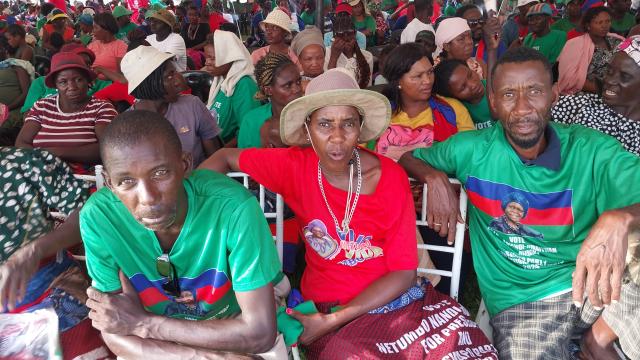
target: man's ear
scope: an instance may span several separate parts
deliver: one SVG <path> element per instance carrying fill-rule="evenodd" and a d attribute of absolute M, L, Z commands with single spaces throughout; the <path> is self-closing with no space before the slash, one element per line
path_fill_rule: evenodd
<path fill-rule="evenodd" d="M 557 103 L 559 99 L 560 93 L 560 91 L 557 83 L 554 83 L 552 86 L 552 94 L 553 98 L 552 102 L 551 107 L 554 107 Z"/>
<path fill-rule="evenodd" d="M 493 92 L 492 86 L 490 86 L 486 88 L 488 99 L 491 115 L 496 113 L 495 99 L 495 95 Z"/>
<path fill-rule="evenodd" d="M 272 95 L 272 87 L 268 85 L 269 86 L 264 86 L 262 89 L 262 91 L 266 96 L 271 97 Z"/>
<path fill-rule="evenodd" d="M 192 170 L 193 166 L 193 161 L 192 154 L 188 152 L 182 152 L 182 156 L 181 160 L 183 168 L 185 178 L 188 177 Z"/>

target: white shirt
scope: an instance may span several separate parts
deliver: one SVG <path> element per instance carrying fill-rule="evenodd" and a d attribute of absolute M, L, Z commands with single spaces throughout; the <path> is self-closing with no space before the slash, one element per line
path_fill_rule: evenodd
<path fill-rule="evenodd" d="M 175 33 L 171 33 L 165 40 L 160 42 L 156 40 L 156 34 L 152 34 L 146 37 L 146 41 L 152 46 L 158 50 L 162 52 L 174 54 L 176 56 L 176 60 L 174 61 L 177 71 L 181 72 L 187 70 L 187 59 L 186 48 L 184 40 L 180 35 Z"/>
<path fill-rule="evenodd" d="M 402 44 L 406 43 L 415 42 L 416 37 L 419 32 L 425 30 L 430 31 L 435 34 L 434 27 L 430 24 L 426 24 L 422 22 L 416 18 L 414 18 L 401 33 L 400 43 Z"/>
<path fill-rule="evenodd" d="M 350 71 L 354 78 L 358 68 L 356 56 L 355 53 L 352 58 L 347 58 L 344 54 L 340 54 L 339 58 L 338 58 L 336 63 L 336 67 L 344 68 Z M 373 73 L 373 56 L 368 50 L 360 49 L 362 53 L 370 67 L 370 72 L 369 87 L 372 83 Z M 325 71 L 328 70 L 328 65 L 330 60 L 331 54 L 331 47 L 327 47 L 325 53 L 325 60 L 324 67 Z"/>

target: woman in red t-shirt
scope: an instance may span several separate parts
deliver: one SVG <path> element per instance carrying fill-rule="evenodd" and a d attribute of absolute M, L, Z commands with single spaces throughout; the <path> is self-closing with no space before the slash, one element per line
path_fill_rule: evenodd
<path fill-rule="evenodd" d="M 453 299 L 436 293 L 429 284 L 424 288 L 416 286 L 417 255 L 414 205 L 406 173 L 392 160 L 357 146 L 375 138 L 388 127 L 391 110 L 388 100 L 380 94 L 360 89 L 355 79 L 343 70 L 331 69 L 311 81 L 306 88 L 306 95 L 289 103 L 281 113 L 280 135 L 284 143 L 292 147 L 281 149 L 221 149 L 200 166 L 220 172 L 243 171 L 271 190 L 282 195 L 296 217 L 300 231 L 304 234 L 306 250 L 305 259 L 307 265 L 301 283 L 302 297 L 314 302 L 320 312 L 308 316 L 290 308 L 285 312 L 302 324 L 304 331 L 297 340 L 305 346 L 307 358 L 340 359 L 365 355 L 369 358 L 383 358 L 388 352 L 386 348 L 380 354 L 379 341 L 394 341 L 415 330 L 413 341 L 396 348 L 398 353 L 427 355 L 419 339 L 426 339 L 432 329 L 417 330 L 425 320 L 431 304 L 457 304 Z M 438 359 L 457 348 L 457 336 L 442 341 L 435 353 Z M 484 344 L 489 344 L 478 329 L 465 326 L 465 331 L 476 332 L 472 336 Z"/>

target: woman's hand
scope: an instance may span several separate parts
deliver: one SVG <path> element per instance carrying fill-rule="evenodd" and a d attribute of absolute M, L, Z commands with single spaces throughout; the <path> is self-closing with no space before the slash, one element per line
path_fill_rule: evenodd
<path fill-rule="evenodd" d="M 327 334 L 333 331 L 338 327 L 334 324 L 333 320 L 335 317 L 330 314 L 326 314 L 318 313 L 306 315 L 292 309 L 287 309 L 288 314 L 300 322 L 303 326 L 304 330 L 298 340 L 299 343 L 304 344 L 310 344 Z"/>

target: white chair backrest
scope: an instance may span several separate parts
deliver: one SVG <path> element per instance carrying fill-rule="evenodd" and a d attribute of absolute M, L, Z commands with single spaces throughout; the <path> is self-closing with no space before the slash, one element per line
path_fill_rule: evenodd
<path fill-rule="evenodd" d="M 460 278 L 462 257 L 464 241 L 465 226 L 467 213 L 467 206 L 468 198 L 465 190 L 461 187 L 459 202 L 459 209 L 464 223 L 457 223 L 455 241 L 453 246 L 423 245 L 418 245 L 418 249 L 426 249 L 430 251 L 438 251 L 453 254 L 452 270 L 447 270 L 418 268 L 418 273 L 429 274 L 435 274 L 451 278 L 450 295 L 454 299 L 458 300 Z M 422 197 L 422 207 L 420 210 L 420 217 L 416 222 L 417 226 L 427 226 L 427 185 L 424 183 Z M 451 179 L 449 181 L 454 184 L 460 184 L 459 180 Z"/>
<path fill-rule="evenodd" d="M 275 219 L 276 229 L 276 234 L 274 237 L 276 244 L 279 259 L 283 264 L 283 250 L 284 228 L 284 202 L 282 197 L 280 194 L 276 194 L 276 212 L 265 212 L 265 188 L 263 185 L 259 185 L 259 204 L 263 211 L 265 218 L 270 219 Z M 250 178 L 248 174 L 241 172 L 229 172 L 226 176 L 236 179 L 242 179 L 243 185 L 247 188 L 249 188 L 249 180 Z"/>

